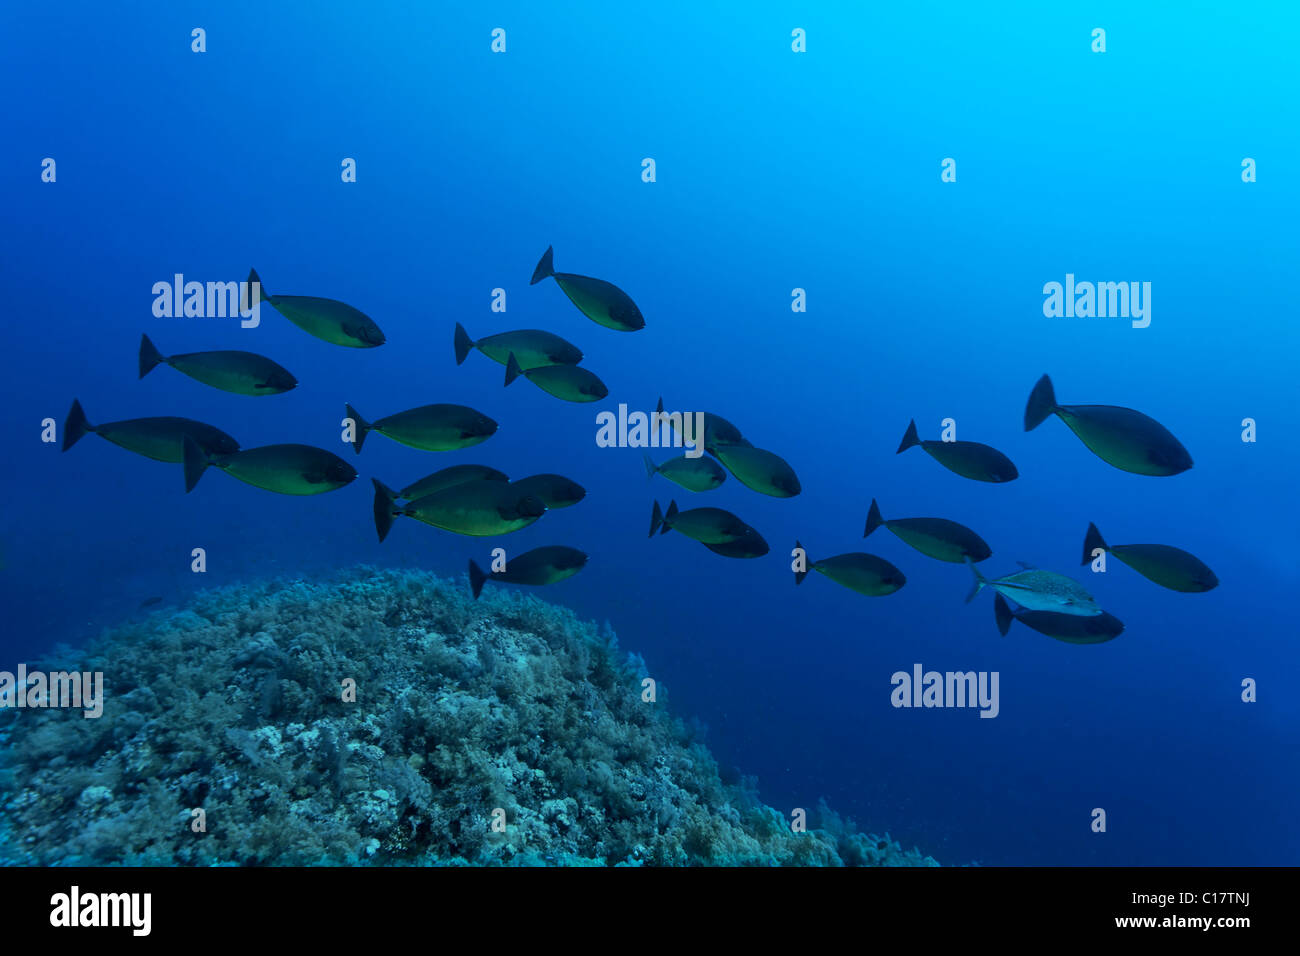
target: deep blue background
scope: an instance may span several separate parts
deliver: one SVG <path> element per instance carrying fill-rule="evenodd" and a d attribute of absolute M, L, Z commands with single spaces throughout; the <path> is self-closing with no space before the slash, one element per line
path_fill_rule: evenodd
<path fill-rule="evenodd" d="M 949 862 L 1040 864 L 1297 864 L 1297 800 L 1295 408 L 1296 19 L 1286 5 L 1163 5 L 1158 16 L 1108 4 L 988 13 L 945 4 L 874 8 L 683 4 L 453 7 L 233 3 L 102 10 L 90 4 L 0 10 L 5 96 L 3 273 L 6 305 L 1 536 L 5 667 L 128 618 L 143 598 L 269 574 L 312 575 L 358 562 L 407 564 L 456 575 L 491 548 L 570 543 L 592 553 L 589 569 L 545 595 L 614 626 L 624 647 L 642 653 L 680 712 L 704 719 L 719 760 L 758 775 L 765 799 L 784 810 L 818 800 Z M 661 393 L 670 407 L 715 410 L 796 465 L 805 492 L 793 501 L 764 498 L 735 483 L 678 504 L 730 507 L 763 532 L 774 552 L 760 561 L 726 561 L 678 535 L 645 539 L 651 502 L 681 490 L 643 475 L 639 450 L 596 448 L 594 413 L 622 402 L 648 412 Z M 178 468 L 136 457 L 92 436 L 65 455 L 38 440 L 41 419 L 63 419 L 75 395 L 93 422 L 169 413 L 211 421 L 245 445 L 300 440 L 343 451 L 363 476 L 346 490 L 305 500 L 268 494 L 213 472 L 187 497 Z M 999 639 L 988 594 L 965 606 L 968 572 L 922 557 L 883 530 L 863 545 L 860 530 L 873 495 L 888 517 L 943 515 L 975 527 L 995 548 L 988 574 L 1028 561 L 1076 575 L 1128 628 L 1108 645 L 1071 647 L 1020 628 Z M 520 475 L 557 470 L 588 486 L 588 500 L 499 542 L 463 539 L 405 520 L 380 547 L 370 521 L 370 476 L 399 486 L 443 465 L 474 460 Z M 228 319 L 154 319 L 150 286 L 179 272 L 198 280 L 241 280 L 253 264 L 271 291 L 338 297 L 368 312 L 390 337 L 380 350 L 347 350 L 313 339 L 267 308 L 256 331 Z M 1195 469 L 1164 480 L 1124 474 L 1096 459 L 1055 418 L 1027 436 L 1020 425 L 1026 395 L 1041 373 L 1052 373 L 1061 402 L 1135 406 L 1172 428 L 1195 457 Z M 599 406 L 561 404 L 477 354 L 457 369 L 450 344 L 455 320 L 475 334 L 542 326 L 575 341 L 612 391 Z M 357 460 L 338 443 L 345 401 L 371 419 L 427 402 L 469 403 L 503 423 L 486 445 L 438 456 L 373 437 Z M 274 356 L 303 382 L 292 394 L 255 399 L 210 390 L 165 367 L 136 381 L 136 348 L 146 330 L 164 353 L 239 347 Z M 1077 566 L 1088 520 L 1113 543 L 1164 541 L 1200 554 L 1224 582 L 1208 595 L 1173 594 L 1116 563 L 1103 579 Z M 1000 671 L 1002 715 L 891 709 L 889 675 L 918 661 L 928 669 Z M 1043 318 L 1041 286 L 1070 273 L 1081 279 L 1151 281 L 1154 321 Z M 626 335 L 591 324 L 549 283 L 527 286 L 535 261 L 551 243 L 557 268 L 611 279 L 638 301 L 648 328 Z M 961 438 L 991 442 L 1018 463 L 1022 479 L 1000 487 L 961 480 L 918 450 L 893 455 L 910 417 L 930 439 L 951 415 Z M 815 557 L 868 548 L 901 566 L 909 584 L 892 598 L 867 599 L 816 576 L 794 589 L 787 554 L 797 536 Z M 210 556 L 204 580 L 187 570 L 194 546 Z M 1109 833 L 1089 832 L 1092 807 L 1109 811 Z M 1259 703 L 1239 702 L 1242 678 L 1259 680 Z M 507 29 L 508 53 L 490 53 L 491 28 Z M 343 156 L 358 160 L 358 183 L 339 181 Z M 1258 160 L 1259 183 L 1240 182 L 1244 156 Z M 1241 443 L 1240 421 L 1258 419 L 1259 442 Z M 208 53 L 190 52 L 192 27 L 207 29 Z M 488 311 L 495 287 L 508 291 L 507 315 Z M 942 158 L 957 159 L 958 182 L 940 183 Z M 58 160 L 57 184 L 39 181 L 45 156 Z M 807 30 L 808 53 L 790 52 L 792 28 Z M 794 287 L 807 289 L 808 313 L 790 312 Z M 1096 26 L 1107 28 L 1108 53 L 1089 51 Z M 658 182 L 641 182 L 642 158 L 656 159 Z"/>

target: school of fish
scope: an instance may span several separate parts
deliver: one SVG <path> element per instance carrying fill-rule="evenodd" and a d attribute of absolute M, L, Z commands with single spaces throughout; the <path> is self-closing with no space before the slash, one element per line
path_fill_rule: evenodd
<path fill-rule="evenodd" d="M 181 465 L 186 491 L 190 493 L 210 466 L 257 488 L 288 495 L 314 495 L 342 488 L 358 477 L 357 469 L 332 451 L 304 444 L 277 444 L 245 449 L 221 429 L 188 418 L 165 416 L 92 424 L 76 398 L 64 424 L 62 448 L 65 452 L 89 432 L 150 459 Z M 1125 629 L 1077 581 L 1053 571 L 1029 567 L 991 579 L 975 565 L 992 557 L 992 549 L 974 530 L 944 517 L 886 518 L 873 498 L 862 537 L 884 528 L 920 554 L 939 561 L 968 565 L 974 578 L 967 603 L 986 588 L 993 590 L 996 629 L 1005 636 L 1014 621 L 1064 643 L 1089 644 L 1110 641 Z M 433 472 L 396 490 L 374 477 L 373 518 L 382 543 L 400 516 L 457 534 L 484 538 L 510 534 L 585 498 L 585 488 L 565 476 L 544 473 L 514 479 L 487 465 L 457 464 Z M 1141 412 L 1116 405 L 1061 405 L 1047 374 L 1031 390 L 1023 421 L 1029 432 L 1055 414 L 1094 455 L 1113 467 L 1136 475 L 1168 477 L 1192 468 L 1191 455 L 1167 428 Z M 658 476 L 693 494 L 707 493 L 731 477 L 756 493 L 779 498 L 797 497 L 803 489 L 793 468 L 780 454 L 755 446 L 726 418 L 704 411 L 702 436 L 683 436 L 703 447 L 659 463 L 644 455 L 647 478 Z M 556 334 L 534 328 L 500 332 L 474 340 L 458 321 L 452 339 L 457 366 L 475 350 L 505 368 L 504 386 L 523 378 L 552 397 L 575 403 L 598 402 L 610 393 L 597 375 L 581 365 L 584 352 Z M 359 456 L 371 432 L 422 451 L 445 452 L 468 448 L 492 438 L 499 423 L 471 407 L 437 402 L 367 420 L 350 404 L 344 406 L 353 453 Z M 281 395 L 297 386 L 295 375 L 268 357 L 235 349 L 164 356 L 146 334 L 139 348 L 139 378 L 163 364 L 211 388 L 248 396 Z M 1108 545 L 1094 523 L 1085 534 L 1082 564 L 1104 561 L 1108 554 L 1162 588 L 1185 593 L 1209 591 L 1220 583 L 1211 568 L 1189 552 L 1167 544 Z M 385 345 L 386 335 L 368 315 L 345 303 L 322 297 L 267 294 L 255 269 L 250 271 L 250 288 L 283 317 L 320 340 L 351 349 Z M 746 559 L 767 555 L 771 549 L 759 531 L 731 512 L 710 506 L 680 509 L 674 499 L 664 509 L 656 499 L 651 510 L 650 537 L 675 531 L 723 557 Z M 577 309 L 599 326 L 632 333 L 646 326 L 641 310 L 621 288 L 602 279 L 555 271 L 552 248 L 548 248 L 532 273 L 531 286 L 552 278 Z M 813 560 L 798 541 L 791 554 L 796 586 L 813 570 L 862 596 L 888 596 L 906 585 L 905 573 L 880 556 L 856 551 Z M 590 556 L 574 547 L 551 544 L 494 562 L 489 572 L 469 561 L 469 583 L 476 599 L 487 581 L 536 586 L 554 584 L 582 571 Z M 896 452 L 919 447 L 947 470 L 969 480 L 1002 484 L 1020 477 L 1016 465 L 999 450 L 978 442 L 922 439 L 911 421 Z M 680 420 L 664 417 L 661 397 L 652 424 L 680 426 Z"/>

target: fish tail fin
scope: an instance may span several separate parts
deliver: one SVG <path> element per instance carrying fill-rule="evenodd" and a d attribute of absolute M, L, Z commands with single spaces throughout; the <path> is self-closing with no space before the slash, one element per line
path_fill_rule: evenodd
<path fill-rule="evenodd" d="M 796 586 L 802 583 L 808 572 L 807 568 L 808 562 L 807 552 L 803 548 L 802 543 L 797 540 L 795 547 L 797 551 L 803 552 L 803 556 L 805 564 L 805 569 L 801 571 L 794 571 L 795 582 Z"/>
<path fill-rule="evenodd" d="M 910 448 L 920 444 L 920 441 L 914 419 L 909 424 L 908 428 L 896 453 L 897 455 Z"/>
<path fill-rule="evenodd" d="M 1028 400 L 1024 417 L 1024 427 L 1025 431 L 1033 430 L 1057 409 L 1053 386 L 1049 376 L 1045 373 L 1034 387 Z"/>
<path fill-rule="evenodd" d="M 877 501 L 873 498 L 870 507 L 863 535 L 864 539 L 884 523 Z"/>
<path fill-rule="evenodd" d="M 248 304 L 250 305 L 269 300 L 271 296 L 266 290 L 258 274 L 255 269 L 250 268 L 248 283 L 249 292 L 255 294 L 255 299 Z"/>
<path fill-rule="evenodd" d="M 1005 637 L 1007 634 L 1014 617 L 1008 604 L 1001 594 L 997 594 L 995 598 L 995 620 L 1000 634 Z"/>
<path fill-rule="evenodd" d="M 504 382 L 505 386 L 508 386 L 523 372 L 513 352 L 509 352 Z"/>
<path fill-rule="evenodd" d="M 474 343 L 470 338 L 463 326 L 457 321 L 454 336 L 454 346 L 457 365 L 463 364 L 470 350 L 474 347 Z"/>
<path fill-rule="evenodd" d="M 972 589 L 965 599 L 965 603 L 970 603 L 989 582 L 982 574 L 968 556 L 964 559 L 971 570 L 975 580 Z"/>
<path fill-rule="evenodd" d="M 673 519 L 678 515 L 678 509 L 675 500 L 671 500 L 668 509 L 663 518 L 663 526 L 661 534 L 665 534 L 671 529 Z"/>
<path fill-rule="evenodd" d="M 549 246 L 539 261 L 530 280 L 530 285 L 536 284 L 544 279 L 554 275 L 553 260 L 553 247 Z"/>
<path fill-rule="evenodd" d="M 643 460 L 648 479 L 652 479 L 658 471 L 658 467 L 654 463 L 648 453 L 643 453 Z"/>
<path fill-rule="evenodd" d="M 354 454 L 360 454 L 366 437 L 372 426 L 356 412 L 349 402 L 346 406 L 346 417 L 354 423 L 353 446 Z"/>
<path fill-rule="evenodd" d="M 395 492 L 377 479 L 372 478 L 375 494 L 373 502 L 373 515 L 379 540 L 382 544 L 394 523 L 394 513 L 397 507 L 396 496 Z"/>
<path fill-rule="evenodd" d="M 78 400 L 74 399 L 64 425 L 64 433 L 62 445 L 62 451 L 68 450 L 87 433 L 95 431 L 95 427 L 89 423 Z"/>
<path fill-rule="evenodd" d="M 166 361 L 165 357 L 159 352 L 146 334 L 142 334 L 139 352 L 139 378 L 143 378 L 159 364 Z"/>
<path fill-rule="evenodd" d="M 186 493 L 192 491 L 211 462 L 207 452 L 190 435 L 185 435 L 183 439 L 183 465 Z"/>
<path fill-rule="evenodd" d="M 474 560 L 470 558 L 468 568 L 469 578 L 473 595 L 476 600 L 479 596 L 487 577 L 487 576 Z"/>
<path fill-rule="evenodd" d="M 651 523 L 648 537 L 652 538 L 663 523 L 663 514 L 657 499 L 653 504 Z"/>
<path fill-rule="evenodd" d="M 1090 522 L 1085 538 L 1083 553 L 1081 564 L 1086 565 L 1093 561 L 1095 551 L 1099 549 L 1104 552 L 1110 551 L 1095 524 Z"/>

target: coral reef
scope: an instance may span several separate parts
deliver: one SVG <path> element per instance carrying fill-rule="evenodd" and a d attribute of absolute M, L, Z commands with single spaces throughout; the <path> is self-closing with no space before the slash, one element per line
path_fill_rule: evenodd
<path fill-rule="evenodd" d="M 280 581 L 204 592 L 183 610 L 163 610 L 112 631 L 46 668 L 104 672 L 104 716 L 91 720 L 72 710 L 0 710 L 0 860 L 11 865 L 266 865 L 271 864 L 518 865 L 937 865 L 932 859 L 856 829 L 820 806 L 821 828 L 795 834 L 785 816 L 759 802 L 753 780 L 724 784 L 713 756 L 681 720 L 668 713 L 662 686 L 654 703 L 642 702 L 643 662 L 619 651 L 613 634 L 581 622 L 567 610 L 499 588 L 474 603 L 464 585 L 419 572 L 356 568 L 330 582 Z M 344 699 L 347 681 L 355 681 L 355 702 Z"/>

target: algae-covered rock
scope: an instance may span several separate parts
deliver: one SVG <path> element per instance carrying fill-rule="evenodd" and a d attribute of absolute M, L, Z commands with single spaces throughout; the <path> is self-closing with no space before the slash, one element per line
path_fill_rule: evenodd
<path fill-rule="evenodd" d="M 205 592 L 183 610 L 156 613 L 62 656 L 59 668 L 104 671 L 104 716 L 87 720 L 79 710 L 2 710 L 0 721 L 0 862 L 12 864 L 242 865 L 307 864 L 437 865 L 935 865 L 932 859 L 858 830 L 821 807 L 822 828 L 795 834 L 781 813 L 759 802 L 752 783 L 723 783 L 715 759 L 681 720 L 669 714 L 662 686 L 655 704 L 642 701 L 643 661 L 619 651 L 613 635 L 533 597 L 494 590 L 475 603 L 464 586 L 423 573 L 356 568 L 330 582 L 278 581 Z"/>

